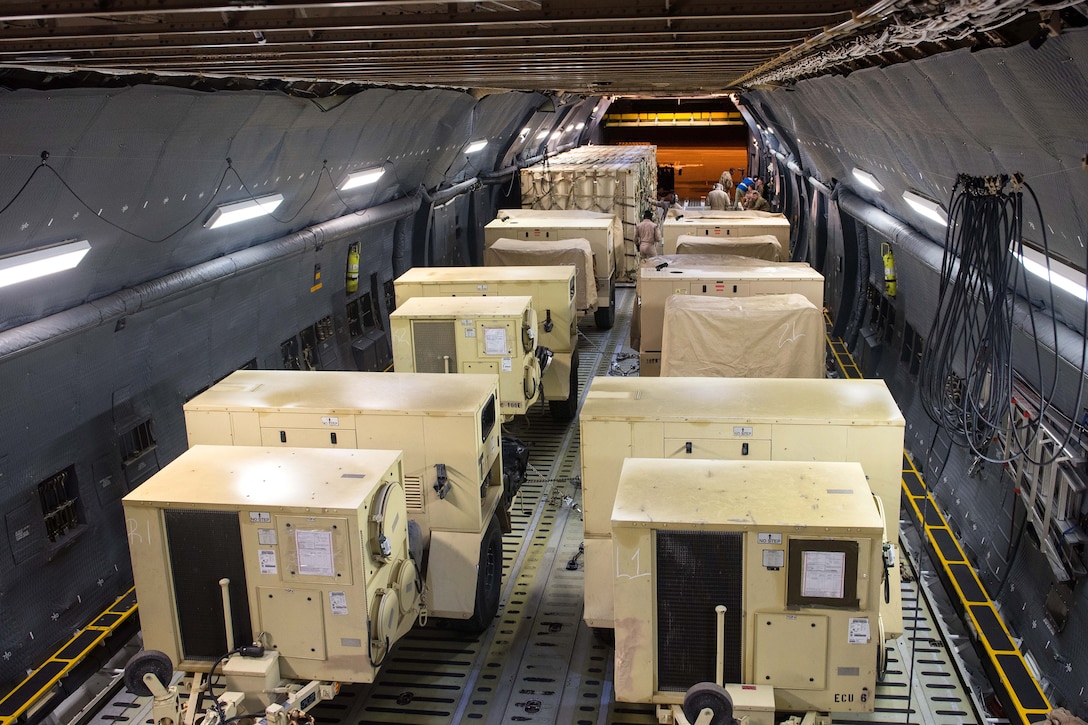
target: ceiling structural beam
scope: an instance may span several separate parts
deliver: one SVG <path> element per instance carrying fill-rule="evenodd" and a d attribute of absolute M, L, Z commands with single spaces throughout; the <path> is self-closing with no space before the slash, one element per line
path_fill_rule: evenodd
<path fill-rule="evenodd" d="M 499 22 L 563 22 L 577 19 L 605 21 L 634 16 L 661 20 L 702 19 L 740 14 L 751 7 L 748 3 L 707 0 L 678 3 L 667 0 L 634 3 L 615 0 L 588 3 L 571 0 L 552 0 L 547 3 L 513 1 L 500 5 L 494 2 L 450 3 L 419 0 L 404 2 L 384 2 L 380 0 L 365 0 L 353 2 L 290 2 L 275 0 L 274 4 L 164 0 L 115 0 L 105 3 L 95 0 L 70 0 L 66 2 L 5 2 L 0 9 L 0 24 L 24 21 L 67 21 L 91 18 L 102 21 L 123 22 L 127 17 L 139 20 L 160 16 L 170 23 L 179 17 L 221 15 L 233 18 L 263 18 L 274 15 L 295 17 L 302 21 L 332 17 L 343 19 L 345 26 L 358 17 L 378 18 L 389 24 L 409 24 L 415 22 L 428 22 L 445 17 L 454 23 L 490 16 Z M 759 8 L 794 12 L 814 5 L 808 0 L 770 0 Z M 848 0 L 829 0 L 818 5 L 847 11 L 858 8 L 857 4 Z M 434 8 L 432 12 L 417 10 L 426 7 Z"/>
<path fill-rule="evenodd" d="M 919 41 L 876 46 L 871 39 L 919 20 L 945 23 L 952 9 L 967 8 L 978 0 L 875 0 L 768 0 L 755 5 L 737 0 L 486 0 L 475 2 L 354 0 L 11 0 L 0 4 L 0 73 L 7 73 L 9 82 L 33 84 L 33 74 L 13 77 L 4 68 L 27 69 L 41 74 L 96 73 L 105 76 L 238 78 L 256 82 L 408 85 L 652 95 L 704 94 L 783 82 L 842 69 L 891 64 L 903 57 L 922 56 L 961 44 L 960 40 L 925 36 Z M 1008 4 L 1024 6 L 1034 0 L 1003 0 L 1001 13 Z M 997 26 L 976 23 L 974 33 L 983 33 Z M 42 85 L 59 82 L 42 75 Z"/>

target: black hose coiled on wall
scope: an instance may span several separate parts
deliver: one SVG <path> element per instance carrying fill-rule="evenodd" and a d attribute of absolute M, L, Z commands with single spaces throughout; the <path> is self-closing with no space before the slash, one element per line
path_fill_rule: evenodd
<path fill-rule="evenodd" d="M 994 457 L 989 451 L 991 440 L 1008 438 L 1016 419 L 1013 413 L 1013 387 L 1018 375 L 1039 395 L 1038 419 L 1046 417 L 1057 382 L 1057 365 L 1045 366 L 1039 345 L 1037 321 L 1032 308 L 1030 324 L 1034 345 L 1034 361 L 1012 361 L 1014 299 L 1018 292 L 1029 300 L 1042 296 L 1030 294 L 1028 277 L 1020 261 L 1023 257 L 1024 189 L 1031 195 L 1042 235 L 1041 246 L 1049 267 L 1049 252 L 1038 200 L 1019 176 L 972 177 L 961 174 L 954 185 L 950 205 L 936 314 L 926 342 L 919 378 L 920 398 L 929 417 L 975 455 L 992 462 L 1006 462 L 1028 454 L 1040 430 L 1021 431 L 1007 457 Z M 1048 286 L 1050 309 L 1054 309 L 1053 290 L 1047 282 L 1036 282 Z M 1083 382 L 1085 361 L 1082 356 L 1080 378 Z M 1028 379 L 1024 371 L 1030 370 L 1035 379 Z M 1049 324 L 1058 325 L 1052 317 Z"/>

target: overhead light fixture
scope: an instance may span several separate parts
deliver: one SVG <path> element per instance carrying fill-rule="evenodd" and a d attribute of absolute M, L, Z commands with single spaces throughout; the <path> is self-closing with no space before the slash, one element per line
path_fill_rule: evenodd
<path fill-rule="evenodd" d="M 85 240 L 66 242 L 0 258 L 0 287 L 3 287 L 50 274 L 75 268 L 90 249 L 90 243 Z"/>
<path fill-rule="evenodd" d="M 205 227 L 210 229 L 229 225 L 272 213 L 283 201 L 284 197 L 278 193 L 218 206 L 205 223 Z"/>
<path fill-rule="evenodd" d="M 349 173 L 338 189 L 343 191 L 374 183 L 386 172 L 384 166 L 364 169 L 359 171 Z"/>
<path fill-rule="evenodd" d="M 855 179 L 865 186 L 878 192 L 884 192 L 884 187 L 879 182 L 874 175 L 864 170 L 854 167 L 851 172 Z"/>
<path fill-rule="evenodd" d="M 1085 275 L 1071 267 L 1053 259 L 1048 261 L 1044 255 L 1036 250 L 1025 245 L 1022 254 L 1012 249 L 1014 255 L 1022 265 L 1026 271 L 1049 282 L 1054 286 L 1072 294 L 1081 300 L 1088 300 L 1088 290 L 1085 286 Z"/>
<path fill-rule="evenodd" d="M 547 130 L 543 130 L 539 132 L 538 133 L 535 138 L 538 140 L 542 140 L 548 137 L 549 133 Z"/>
<path fill-rule="evenodd" d="M 485 139 L 480 139 L 469 143 L 465 148 L 465 154 L 471 154 L 475 153 L 486 147 L 489 142 Z"/>
<path fill-rule="evenodd" d="M 947 226 L 948 221 L 946 212 L 940 204 L 928 198 L 908 190 L 903 192 L 902 197 L 914 211 L 925 217 L 937 222 L 942 225 Z"/>
<path fill-rule="evenodd" d="M 519 135 L 519 138 L 523 140 L 530 133 L 531 129 L 528 127 L 524 127 L 521 131 Z"/>
<path fill-rule="evenodd" d="M 580 131 L 584 129 L 585 127 L 585 123 L 583 122 L 579 122 L 579 123 L 575 125 L 575 129 Z"/>
<path fill-rule="evenodd" d="M 555 139 L 558 138 L 562 135 L 562 131 L 561 130 L 552 131 L 551 138 Z"/>

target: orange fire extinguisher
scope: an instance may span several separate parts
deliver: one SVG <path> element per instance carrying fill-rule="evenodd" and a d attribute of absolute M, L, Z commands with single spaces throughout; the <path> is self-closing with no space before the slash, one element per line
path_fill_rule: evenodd
<path fill-rule="evenodd" d="M 347 268 L 345 289 L 347 293 L 353 293 L 358 290 L 359 280 L 359 265 L 360 257 L 357 243 L 350 245 L 347 260 Z"/>
<path fill-rule="evenodd" d="M 882 243 L 881 247 L 884 270 L 884 281 L 885 293 L 890 297 L 895 297 L 897 284 L 893 254 L 889 243 Z"/>

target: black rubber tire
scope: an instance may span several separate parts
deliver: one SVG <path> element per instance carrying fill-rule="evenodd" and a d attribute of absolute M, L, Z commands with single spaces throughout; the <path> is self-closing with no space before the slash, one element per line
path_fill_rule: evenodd
<path fill-rule="evenodd" d="M 468 620 L 449 620 L 449 625 L 454 629 L 475 634 L 483 633 L 491 624 L 498 612 L 502 585 L 503 549 L 502 533 L 498 519 L 493 515 L 481 541 L 479 565 L 475 601 L 475 611 Z"/>
<path fill-rule="evenodd" d="M 600 330 L 607 330 L 613 327 L 615 319 L 615 306 L 616 291 L 614 278 L 610 282 L 609 304 L 607 308 L 603 308 L 599 307 L 594 313 L 594 318 L 595 326 Z"/>
<path fill-rule="evenodd" d="M 173 664 L 169 656 L 158 650 L 143 650 L 134 655 L 128 662 L 124 668 L 123 679 L 126 689 L 134 695 L 141 697 L 147 697 L 153 695 L 143 679 L 144 675 L 148 673 L 154 674 L 165 688 L 169 688 L 173 675 Z"/>
<path fill-rule="evenodd" d="M 576 416 L 579 397 L 578 380 L 578 367 L 579 361 L 578 352 L 576 351 L 572 354 L 568 398 L 564 400 L 549 400 L 549 407 L 552 418 L 557 421 L 568 422 Z"/>
<path fill-rule="evenodd" d="M 709 725 L 733 725 L 733 704 L 731 698 L 724 688 L 712 682 L 703 682 L 692 686 L 685 694 L 682 707 L 683 713 L 690 723 L 695 723 L 703 709 L 709 708 L 714 712 Z"/>

